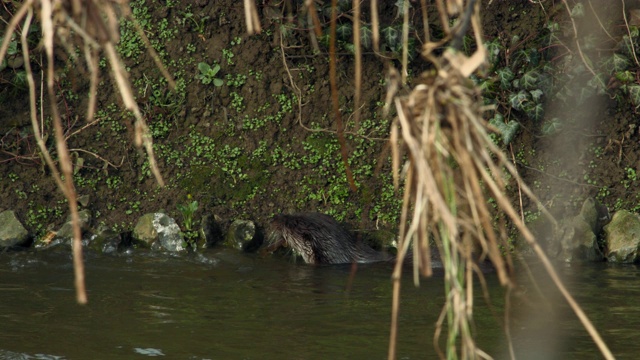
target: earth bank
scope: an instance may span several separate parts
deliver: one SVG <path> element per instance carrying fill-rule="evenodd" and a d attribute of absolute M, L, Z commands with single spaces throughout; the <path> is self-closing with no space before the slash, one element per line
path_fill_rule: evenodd
<path fill-rule="evenodd" d="M 265 29 L 262 34 L 250 37 L 245 34 L 243 4 L 235 1 L 162 2 L 138 0 L 131 3 L 134 14 L 179 85 L 172 94 L 129 23 L 123 22 L 120 49 L 153 135 L 156 157 L 168 186 L 159 188 L 150 174 L 147 157 L 132 145 L 133 126 L 109 80 L 108 68 L 101 66 L 97 124 L 84 123 L 88 87 L 81 66 L 60 58 L 59 99 L 66 123 L 69 147 L 74 155 L 74 180 L 78 194 L 86 199 L 82 207 L 94 214 L 92 222 L 119 231 L 131 231 L 140 216 L 162 209 L 184 227 L 184 212 L 178 209 L 197 202 L 196 219 L 213 213 L 228 221 L 242 217 L 263 224 L 277 212 L 320 211 L 367 229 L 396 229 L 401 198 L 393 189 L 386 143 L 392 118 L 382 116 L 385 88 L 385 68 L 396 63 L 397 48 L 387 39 L 384 61 L 365 48 L 360 123 L 354 121 L 353 62 L 348 41 L 341 40 L 338 67 L 341 111 L 344 119 L 350 162 L 359 189 L 357 194 L 350 191 L 341 160 L 334 115 L 330 110 L 329 66 L 323 36 L 317 48 L 304 30 L 303 14 L 296 12 L 290 24 L 281 8 L 269 5 L 260 7 Z M 509 66 L 528 75 L 524 62 L 508 55 L 534 48 L 541 56 L 539 72 L 553 84 L 540 85 L 545 115 L 505 102 L 512 88 L 488 88 L 499 113 L 520 126 L 512 141 L 502 140 L 527 181 L 545 205 L 558 214 L 576 214 L 585 199 L 594 197 L 612 210 L 640 210 L 640 200 L 634 190 L 640 165 L 640 151 L 635 144 L 638 134 L 631 92 L 619 90 L 628 84 L 613 75 L 605 79 L 610 85 L 604 93 L 577 94 L 585 85 L 584 68 L 569 80 L 560 74 L 567 69 L 581 66 L 571 41 L 570 23 L 562 8 L 546 1 L 539 5 L 524 0 L 483 5 L 484 37 L 503 46 L 492 72 Z M 30 127 L 26 90 L 12 78 L 19 70 L 4 69 L 1 74 L 6 86 L 0 90 L 4 104 L 0 109 L 1 155 L 0 208 L 13 210 L 30 234 L 38 238 L 62 225 L 68 209 L 65 200 L 55 186 L 36 151 Z M 624 34 L 620 5 L 610 5 L 603 16 L 604 26 L 616 39 L 603 44 L 614 46 Z M 393 3 L 382 7 L 384 29 L 397 27 L 401 20 Z M 525 201 L 522 206 L 523 216 L 532 223 L 540 216 L 536 205 Z M 429 66 L 415 57 L 411 71 L 415 77 Z M 548 23 L 555 23 L 562 29 L 552 43 Z M 203 73 L 201 63 L 220 71 Z M 415 22 L 415 34 L 422 34 L 421 21 Z M 432 17 L 432 32 L 437 33 L 437 17 Z M 223 80 L 223 86 L 215 86 L 214 77 Z M 602 58 L 612 53 L 595 49 Z M 346 15 L 339 24 L 350 25 Z M 519 201 L 514 183 L 513 199 Z M 320 12 L 325 25 L 329 16 Z"/>

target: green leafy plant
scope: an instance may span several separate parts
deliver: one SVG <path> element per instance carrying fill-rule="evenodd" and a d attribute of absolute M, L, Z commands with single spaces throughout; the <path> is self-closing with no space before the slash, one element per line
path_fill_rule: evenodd
<path fill-rule="evenodd" d="M 216 77 L 220 69 L 220 65 L 216 64 L 212 67 L 208 64 L 203 62 L 198 63 L 198 68 L 201 74 L 196 75 L 196 78 L 200 80 L 204 85 L 212 84 L 218 87 L 223 86 L 223 80 Z"/>
<path fill-rule="evenodd" d="M 497 129 L 501 135 L 504 145 L 508 145 L 512 141 L 516 134 L 520 126 L 518 122 L 511 120 L 505 123 L 503 116 L 498 113 L 488 122 L 492 125 L 497 128 Z"/>
<path fill-rule="evenodd" d="M 204 30 L 206 23 L 209 18 L 209 16 L 205 16 L 198 19 L 197 20 L 193 13 L 189 12 L 186 13 L 184 13 L 182 21 L 183 25 L 187 25 L 185 24 L 189 22 L 192 24 L 194 30 L 199 33 L 201 34 L 205 31 Z"/>
<path fill-rule="evenodd" d="M 225 60 L 228 65 L 234 65 L 233 59 L 234 55 L 232 51 L 228 49 L 222 49 L 222 53 Z"/>
<path fill-rule="evenodd" d="M 198 203 L 195 199 L 194 201 L 188 202 L 184 205 L 177 204 L 177 209 L 182 213 L 184 223 L 184 227 L 186 231 L 191 231 L 193 224 L 193 214 L 197 211 L 198 207 Z M 191 195 L 188 195 L 187 198 L 191 200 Z"/>

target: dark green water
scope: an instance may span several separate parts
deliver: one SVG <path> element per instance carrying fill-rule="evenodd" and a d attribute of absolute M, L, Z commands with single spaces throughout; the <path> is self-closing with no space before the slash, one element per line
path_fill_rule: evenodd
<path fill-rule="evenodd" d="M 280 259 L 252 257 L 225 250 L 175 257 L 143 254 L 86 257 L 86 270 L 89 304 L 81 307 L 74 302 L 72 262 L 68 253 L 0 253 L 0 359 L 139 359 L 156 356 L 171 359 L 386 359 L 388 343 L 391 297 L 390 267 L 386 265 L 359 266 L 349 287 L 350 267 L 315 267 L 287 263 Z M 562 269 L 576 296 L 619 358 L 636 359 L 640 332 L 640 279 L 637 267 L 583 266 Z M 584 330 L 549 285 L 541 284 L 542 291 L 548 294 L 548 302 L 513 300 L 513 307 L 521 310 L 514 317 L 514 342 L 519 359 L 596 359 L 601 358 Z M 414 288 L 408 272 L 404 281 L 398 359 L 436 359 L 432 344 L 434 326 L 443 303 L 442 276 L 424 280 L 420 288 Z M 482 348 L 497 359 L 508 358 L 502 329 L 478 294 L 475 316 L 479 342 Z M 493 310 L 501 315 L 503 307 L 502 290 L 489 274 L 489 289 L 493 295 Z"/>

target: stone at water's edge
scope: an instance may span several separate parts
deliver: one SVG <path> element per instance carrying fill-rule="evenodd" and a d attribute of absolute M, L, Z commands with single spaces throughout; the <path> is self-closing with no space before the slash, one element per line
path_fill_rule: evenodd
<path fill-rule="evenodd" d="M 119 247 L 122 242 L 121 234 L 111 229 L 105 227 L 98 230 L 97 234 L 92 237 L 90 242 L 88 246 L 92 250 L 107 254 L 112 254 L 117 252 Z"/>
<path fill-rule="evenodd" d="M 5 248 L 9 247 L 25 245 L 29 240 L 28 232 L 16 217 L 14 211 L 7 210 L 0 213 L 0 248 Z"/>
<path fill-rule="evenodd" d="M 640 245 L 640 219 L 637 215 L 625 210 L 621 210 L 615 213 L 610 223 L 604 227 L 606 241 L 608 246 L 607 258 L 609 262 L 622 263 L 634 263 L 640 261 L 638 249 Z"/>
<path fill-rule="evenodd" d="M 163 213 L 150 213 L 142 216 L 138 221 L 133 231 L 133 240 L 138 244 L 147 247 L 155 248 L 171 251 L 182 251 L 186 250 L 184 239 L 179 227 L 174 219 Z"/>
<path fill-rule="evenodd" d="M 231 224 L 228 230 L 226 242 L 226 245 L 238 250 L 249 251 L 256 250 L 262 243 L 262 238 L 256 228 L 256 224 L 251 221 L 245 220 L 234 220 Z"/>
<path fill-rule="evenodd" d="M 58 230 L 56 234 L 56 238 L 60 238 L 64 240 L 65 243 L 70 243 L 73 238 L 73 228 L 70 214 L 66 219 L 66 223 Z M 89 210 L 85 209 L 78 212 L 80 226 L 81 232 L 85 232 L 88 228 L 91 222 L 92 216 Z"/>
<path fill-rule="evenodd" d="M 581 209 L 579 216 L 590 226 L 591 230 L 596 235 L 601 229 L 598 228 L 598 207 L 599 205 L 594 198 L 587 198 L 584 202 Z"/>
<path fill-rule="evenodd" d="M 600 231 L 599 222 L 599 204 L 592 198 L 587 198 L 583 204 L 580 214 L 573 217 L 563 219 L 558 223 L 558 227 L 553 237 L 555 239 L 550 245 L 548 250 L 551 255 L 563 261 L 568 262 L 579 260 L 602 261 L 604 257 L 597 240 L 597 236 Z"/>
<path fill-rule="evenodd" d="M 578 260 L 603 261 L 604 257 L 597 241 L 597 236 L 593 231 L 591 225 L 586 220 L 579 215 L 572 218 L 566 219 L 559 223 L 558 237 L 559 245 L 559 252 L 557 256 L 561 261 L 570 262 Z"/>

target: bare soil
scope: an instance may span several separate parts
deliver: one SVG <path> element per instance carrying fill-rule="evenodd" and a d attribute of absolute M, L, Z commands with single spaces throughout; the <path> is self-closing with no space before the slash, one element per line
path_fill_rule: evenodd
<path fill-rule="evenodd" d="M 365 52 L 363 70 L 361 127 L 367 120 L 372 133 L 358 134 L 354 118 L 353 57 L 341 47 L 338 59 L 339 99 L 347 133 L 347 148 L 353 161 L 359 193 L 349 191 L 335 131 L 337 122 L 332 111 L 327 49 L 320 44 L 320 53 L 316 53 L 306 32 L 296 29 L 280 43 L 279 21 L 263 20 L 263 34 L 246 36 L 242 2 L 232 0 L 181 2 L 169 9 L 152 2 L 147 6 L 153 23 L 177 21 L 190 11 L 196 18 L 209 17 L 200 33 L 195 25 L 184 25 L 176 37 L 165 40 L 165 59 L 170 72 L 186 79 L 183 102 L 168 107 L 158 106 L 152 97 L 167 96 L 169 91 L 146 88 L 144 80 L 162 78 L 147 53 L 126 60 L 146 119 L 153 130 L 158 162 L 167 186 L 160 189 L 150 174 L 144 152 L 132 145 L 133 133 L 132 118 L 118 109 L 122 105 L 104 67 L 98 95 L 101 123 L 89 126 L 84 121 L 88 87 L 86 73 L 68 70 L 76 65 L 62 61 L 58 104 L 65 122 L 69 146 L 76 160 L 76 185 L 79 196 L 89 196 L 87 206 L 95 215 L 95 222 L 125 230 L 130 229 L 140 215 L 162 209 L 181 220 L 177 205 L 196 199 L 200 205 L 196 218 L 211 212 L 227 220 L 242 217 L 263 222 L 279 212 L 324 211 L 367 228 L 397 228 L 398 202 L 382 198 L 390 183 L 388 153 L 385 140 L 391 121 L 382 117 L 380 102 L 385 101 L 384 68 L 399 63 Z M 521 121 L 521 132 L 506 150 L 511 153 L 526 181 L 531 184 L 543 203 L 561 215 L 575 210 L 586 196 L 595 196 L 612 209 L 624 208 L 638 210 L 640 203 L 629 169 L 640 172 L 640 154 L 635 109 L 603 96 L 595 96 L 590 105 L 565 109 L 548 102 L 547 116 L 575 115 L 558 134 L 542 136 L 539 122 L 532 122 L 514 112 L 512 118 Z M 67 205 L 37 153 L 28 112 L 28 92 L 8 85 L 0 88 L 0 209 L 12 209 L 35 235 L 66 221 Z M 509 42 L 515 34 L 522 40 L 517 46 L 535 45 L 551 16 L 563 17 L 561 9 L 545 3 L 549 8 L 523 1 L 494 1 L 483 9 L 484 38 Z M 246 82 L 238 87 L 205 85 L 196 79 L 198 62 L 220 63 L 220 77 L 246 75 Z M 393 3 L 382 7 L 383 23 L 398 22 Z M 253 129 L 245 116 L 271 120 Z M 537 211 L 536 206 L 525 201 L 522 209 L 530 215 Z M 413 75 L 430 66 L 416 59 Z M 265 20 L 270 13 L 265 4 L 258 9 Z M 421 21 L 416 13 L 416 34 L 422 34 Z M 242 96 L 242 108 L 233 103 L 236 95 Z M 233 52 L 232 65 L 222 49 Z M 514 185 L 512 197 L 518 203 L 518 191 Z M 51 134 L 46 143 L 55 151 Z M 438 18 L 432 15 L 431 24 L 437 24 Z M 563 57 L 559 49 L 551 56 Z"/>

